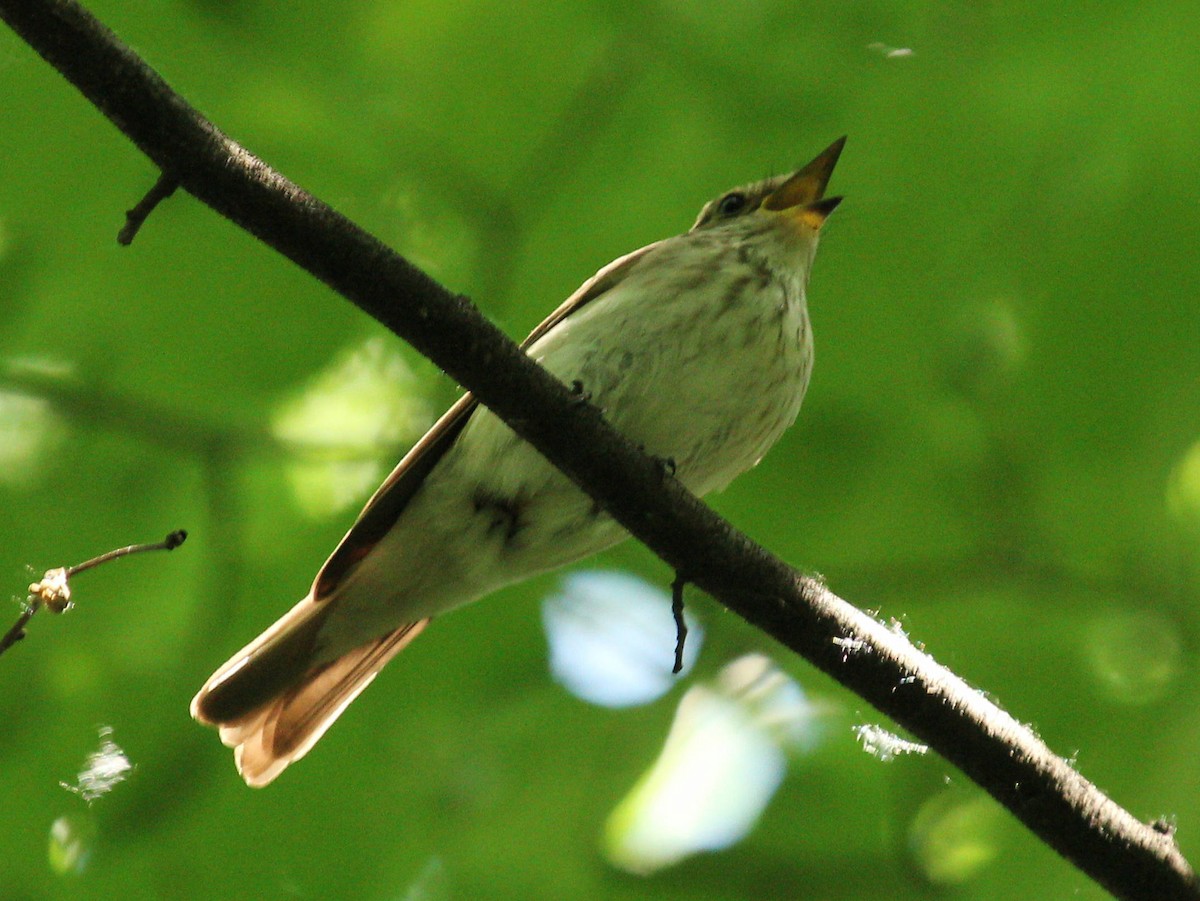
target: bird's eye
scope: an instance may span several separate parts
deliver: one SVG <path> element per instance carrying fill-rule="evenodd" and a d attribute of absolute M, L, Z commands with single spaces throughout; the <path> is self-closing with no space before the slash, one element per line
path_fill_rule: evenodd
<path fill-rule="evenodd" d="M 746 195 L 740 192 L 731 192 L 723 197 L 718 204 L 717 210 L 720 215 L 724 217 L 730 217 L 736 215 L 745 208 L 747 201 Z"/>

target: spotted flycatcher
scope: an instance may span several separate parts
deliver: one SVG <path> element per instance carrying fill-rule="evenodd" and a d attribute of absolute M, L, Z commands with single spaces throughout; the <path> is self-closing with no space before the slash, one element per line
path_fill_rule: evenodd
<path fill-rule="evenodd" d="M 626 538 L 627 532 L 536 451 L 468 393 L 452 406 L 399 463 L 320 570 L 307 596 L 212 675 L 191 703 L 193 717 L 218 727 L 248 785 L 263 786 L 306 753 L 387 662 L 423 630 L 432 618 L 536 573 L 567 565 Z M 729 191 L 706 205 L 689 232 L 643 247 L 602 268 L 530 334 L 522 348 L 564 383 L 578 385 L 618 430 L 656 457 L 673 462 L 674 475 L 697 496 L 719 489 L 757 463 L 798 415 L 812 369 L 813 345 L 805 293 L 821 227 L 841 199 L 823 195 L 845 140 L 839 139 L 799 171 Z"/>

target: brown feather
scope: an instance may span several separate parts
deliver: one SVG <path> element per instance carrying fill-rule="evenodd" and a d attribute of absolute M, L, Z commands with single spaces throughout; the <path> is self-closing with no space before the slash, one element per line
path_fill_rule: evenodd
<path fill-rule="evenodd" d="M 313 669 L 299 682 L 276 698 L 236 720 L 219 724 L 222 743 L 235 749 L 237 768 L 249 786 L 258 787 L 267 785 L 291 763 L 303 757 L 345 709 L 374 678 L 382 667 L 422 631 L 429 620 L 421 620 L 403 626 L 383 637 L 353 650 L 336 660 Z"/>
<path fill-rule="evenodd" d="M 306 597 L 253 641 L 234 655 L 211 676 L 192 701 L 190 714 L 200 722 L 215 725 L 238 721 L 251 714 L 303 677 L 313 666 L 320 631 L 329 611 Z"/>
<path fill-rule="evenodd" d="M 316 602 L 323 602 L 333 594 L 343 578 L 359 561 L 365 557 L 394 525 L 428 474 L 441 459 L 465 426 L 477 403 L 472 395 L 466 393 L 444 414 L 403 458 L 369 500 L 355 522 L 320 570 L 314 582 L 313 597 Z"/>

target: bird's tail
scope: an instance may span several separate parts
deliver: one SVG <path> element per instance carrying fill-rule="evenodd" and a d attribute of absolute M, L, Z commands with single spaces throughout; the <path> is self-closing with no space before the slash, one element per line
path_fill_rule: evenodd
<path fill-rule="evenodd" d="M 202 723 L 217 726 L 223 744 L 234 749 L 236 766 L 248 785 L 261 788 L 277 777 L 289 764 L 303 757 L 388 661 L 419 634 L 429 620 L 417 620 L 351 650 L 331 661 L 319 662 L 317 638 L 329 607 L 306 598 L 215 672 L 192 700 L 191 715 Z"/>

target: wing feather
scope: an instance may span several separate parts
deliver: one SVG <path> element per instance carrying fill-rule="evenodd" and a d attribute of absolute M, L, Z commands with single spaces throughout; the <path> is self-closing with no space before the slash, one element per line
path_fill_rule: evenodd
<path fill-rule="evenodd" d="M 345 575 L 372 550 L 394 525 L 424 480 L 462 431 L 479 402 L 468 392 L 462 396 L 409 451 L 367 503 L 358 518 L 321 569 L 315 580 L 312 595 L 313 601 L 319 603 L 332 596 Z M 598 271 L 534 329 L 521 344 L 522 350 L 528 348 L 570 315 L 621 283 L 645 256 L 663 242 L 656 242 L 619 258 Z"/>

